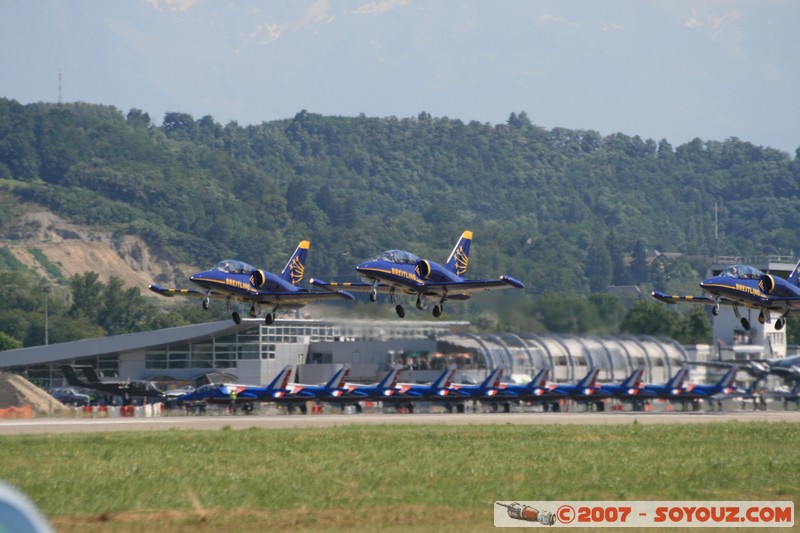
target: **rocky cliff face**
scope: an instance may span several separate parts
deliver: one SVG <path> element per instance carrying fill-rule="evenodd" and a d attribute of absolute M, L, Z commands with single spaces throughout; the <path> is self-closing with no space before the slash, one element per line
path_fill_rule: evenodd
<path fill-rule="evenodd" d="M 39 209 L 27 212 L 12 229 L 0 236 L 0 248 L 5 248 L 25 267 L 48 279 L 61 277 L 66 280 L 77 273 L 96 272 L 104 283 L 112 276 L 121 279 L 126 286 L 140 288 L 146 294 L 148 284 L 155 282 L 170 283 L 197 269 L 189 266 L 173 264 L 155 257 L 143 240 L 131 235 L 115 236 L 110 232 L 75 225 L 50 212 Z"/>

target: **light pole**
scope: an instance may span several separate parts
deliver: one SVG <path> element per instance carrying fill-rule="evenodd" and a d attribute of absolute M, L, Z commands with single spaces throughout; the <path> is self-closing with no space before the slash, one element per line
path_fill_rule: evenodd
<path fill-rule="evenodd" d="M 48 306 L 49 294 L 51 290 L 51 286 L 45 286 L 43 289 L 44 293 L 45 303 L 45 312 L 44 316 L 45 320 L 45 345 L 49 345 L 49 327 L 48 320 L 49 322 L 48 310 Z"/>

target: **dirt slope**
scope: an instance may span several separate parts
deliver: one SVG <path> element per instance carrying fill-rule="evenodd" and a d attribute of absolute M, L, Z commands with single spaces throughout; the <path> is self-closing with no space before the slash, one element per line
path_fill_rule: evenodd
<path fill-rule="evenodd" d="M 53 398 L 43 390 L 33 384 L 21 376 L 13 374 L 4 373 L 0 373 L 0 409 L 11 407 L 15 407 L 20 408 L 30 404 L 33 411 L 39 414 L 61 414 L 70 413 L 71 410 Z"/>
<path fill-rule="evenodd" d="M 181 277 L 183 272 L 192 272 L 194 268 L 165 262 L 155 258 L 143 241 L 135 236 L 112 237 L 112 233 L 89 229 L 70 223 L 54 214 L 37 208 L 25 214 L 13 230 L 0 237 L 0 247 L 5 247 L 24 265 L 46 278 L 52 278 L 55 267 L 64 279 L 68 279 L 75 274 L 96 272 L 104 283 L 113 275 L 122 280 L 127 286 L 140 288 L 144 294 L 150 294 L 146 287 L 152 282 L 171 283 L 176 276 Z M 41 260 L 42 254 L 47 260 Z"/>

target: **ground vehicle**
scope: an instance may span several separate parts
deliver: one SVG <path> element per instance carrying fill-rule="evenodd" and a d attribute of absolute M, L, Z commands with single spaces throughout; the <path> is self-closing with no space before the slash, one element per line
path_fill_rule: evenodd
<path fill-rule="evenodd" d="M 57 400 L 64 404 L 72 404 L 80 406 L 90 405 L 93 398 L 89 395 L 81 392 L 77 389 L 72 387 L 66 387 L 62 388 L 58 388 L 50 390 L 49 393 Z"/>

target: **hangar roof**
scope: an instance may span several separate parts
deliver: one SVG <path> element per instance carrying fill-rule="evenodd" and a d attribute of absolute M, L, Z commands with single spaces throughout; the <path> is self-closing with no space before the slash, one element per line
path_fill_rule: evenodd
<path fill-rule="evenodd" d="M 176 343 L 194 342 L 235 333 L 255 327 L 264 322 L 259 319 L 242 319 L 242 323 L 238 325 L 229 320 L 114 336 L 82 340 L 70 342 L 9 350 L 0 352 L 0 368 L 51 363 L 85 357 L 110 355 L 156 347 Z"/>

